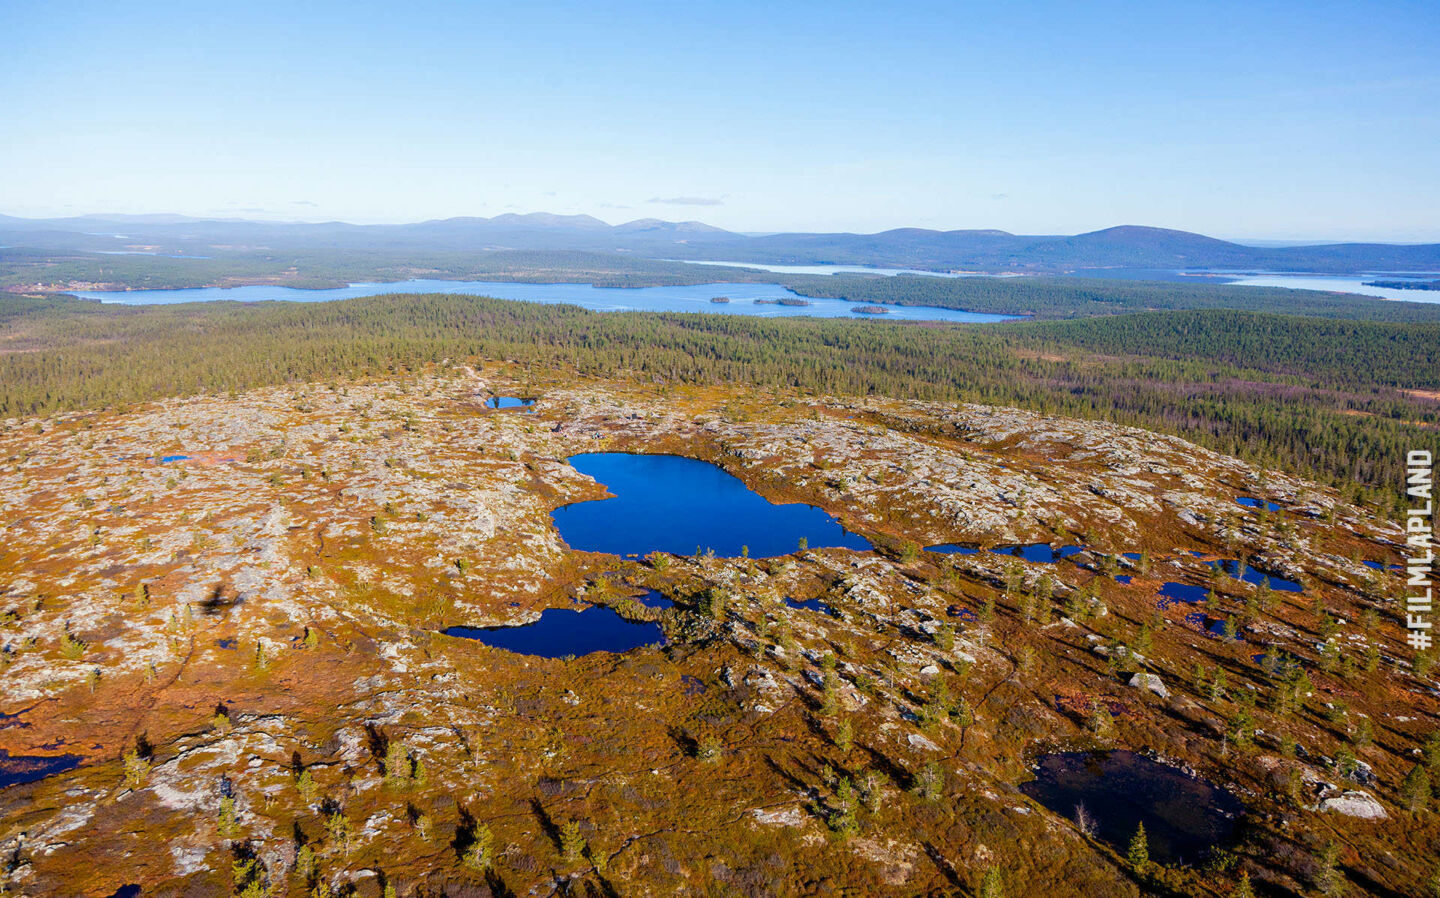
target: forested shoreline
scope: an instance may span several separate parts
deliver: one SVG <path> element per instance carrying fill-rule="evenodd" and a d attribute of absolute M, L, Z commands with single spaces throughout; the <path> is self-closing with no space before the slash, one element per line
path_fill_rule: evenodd
<path fill-rule="evenodd" d="M 919 275 L 799 274 L 641 258 L 622 254 L 573 251 L 499 250 L 476 253 L 445 251 L 350 251 L 319 249 L 232 252 L 212 258 L 66 253 L 18 248 L 0 248 L 0 290 L 55 293 L 66 289 L 163 289 L 270 284 L 305 289 L 334 289 L 358 282 L 397 283 L 410 279 L 513 281 L 531 283 L 588 283 L 600 287 L 628 288 L 734 282 L 775 283 L 810 298 L 832 298 L 860 305 L 886 304 L 921 306 L 1048 319 L 1067 319 L 1157 310 L 1226 309 L 1357 320 L 1440 323 L 1440 303 L 1387 301 L 1365 296 L 1274 287 L 1045 276 L 948 278 Z"/>
<path fill-rule="evenodd" d="M 1157 312 L 1060 322 L 973 326 L 793 318 L 767 319 L 705 314 L 594 313 L 571 307 L 441 294 L 396 294 L 324 303 L 210 303 L 169 306 L 112 306 L 60 297 L 0 299 L 0 417 L 119 406 L 162 397 L 225 392 L 283 383 L 381 375 L 444 361 L 510 360 L 584 377 L 633 378 L 656 383 L 720 384 L 743 383 L 833 394 L 982 402 L 1127 423 L 1184 436 L 1212 448 L 1344 484 L 1391 490 L 1404 450 L 1440 440 L 1440 403 L 1401 391 L 1440 388 L 1440 326 L 1326 320 L 1229 311 Z"/>

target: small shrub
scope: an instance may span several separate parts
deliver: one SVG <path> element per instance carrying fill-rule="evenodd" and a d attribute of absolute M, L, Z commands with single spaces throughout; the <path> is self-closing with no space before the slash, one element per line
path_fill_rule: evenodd
<path fill-rule="evenodd" d="M 125 784 L 129 789 L 137 789 L 143 785 L 148 776 L 151 766 L 150 760 L 142 754 L 141 750 L 137 747 L 132 749 L 125 754 L 123 759 Z"/>
<path fill-rule="evenodd" d="M 60 636 L 60 650 L 62 657 L 71 660 L 79 660 L 85 653 L 88 647 L 87 643 L 75 637 L 67 630 Z"/>

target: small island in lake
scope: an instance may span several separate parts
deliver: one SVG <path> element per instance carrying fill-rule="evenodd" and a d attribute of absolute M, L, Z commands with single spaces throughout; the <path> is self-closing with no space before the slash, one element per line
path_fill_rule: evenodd
<path fill-rule="evenodd" d="M 1440 280 L 1420 281 L 1396 280 L 1376 280 L 1364 282 L 1365 286 L 1379 287 L 1383 288 L 1405 290 L 1440 291 Z"/>
<path fill-rule="evenodd" d="M 864 305 L 851 308 L 852 313 L 872 315 L 888 314 L 890 310 L 884 306 L 874 305 Z"/>
<path fill-rule="evenodd" d="M 776 304 L 785 306 L 798 307 L 809 306 L 813 304 L 808 300 L 796 298 L 782 298 L 778 299 L 755 299 L 754 304 Z"/>

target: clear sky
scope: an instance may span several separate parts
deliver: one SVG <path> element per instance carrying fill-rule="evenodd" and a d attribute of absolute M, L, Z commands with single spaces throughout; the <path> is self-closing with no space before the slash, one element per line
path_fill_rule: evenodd
<path fill-rule="evenodd" d="M 613 223 L 640 217 L 698 219 L 736 230 L 877 230 L 891 227 L 1000 228 L 1023 233 L 1074 233 L 1123 223 L 1168 226 L 1233 238 L 1338 238 L 1440 241 L 1440 3 L 1435 0 L 1247 0 L 900 2 L 415 2 L 160 3 L 0 0 L 0 213 L 29 216 L 116 212 L 371 222 L 537 211 L 590 213 Z"/>

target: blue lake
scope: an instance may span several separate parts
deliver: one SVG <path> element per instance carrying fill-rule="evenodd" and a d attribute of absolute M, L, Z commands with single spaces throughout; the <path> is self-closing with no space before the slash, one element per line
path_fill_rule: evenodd
<path fill-rule="evenodd" d="M 1161 281 L 1176 283 L 1276 287 L 1289 289 L 1347 293 L 1402 301 L 1432 303 L 1440 302 L 1440 292 L 1374 286 L 1367 282 L 1379 280 L 1394 281 L 1424 281 L 1436 279 L 1437 273 L 1413 272 L 1384 273 L 1374 272 L 1358 275 L 1331 275 L 1310 273 L 1223 269 L 1181 269 L 1081 268 L 1053 274 L 1093 279 Z M 832 264 L 791 265 L 711 261 L 697 262 L 693 264 L 755 269 L 785 274 L 844 274 L 859 273 L 888 276 L 967 277 L 1029 277 L 1007 273 L 958 272 Z"/>
<path fill-rule="evenodd" d="M 455 626 L 442 631 L 447 635 L 477 640 L 489 646 L 521 654 L 549 658 L 577 657 L 597 652 L 623 652 L 646 646 L 663 644 L 665 639 L 660 627 L 654 623 L 628 621 L 609 608 L 602 606 L 588 606 L 580 609 L 554 608 L 543 611 L 538 621 L 518 626 L 478 628 Z"/>
<path fill-rule="evenodd" d="M 979 550 L 978 548 L 957 544 L 940 544 L 926 547 L 925 551 L 933 552 L 939 554 L 972 555 L 978 554 Z"/>
<path fill-rule="evenodd" d="M 1217 269 L 1194 270 L 1101 268 L 1097 269 L 1082 269 L 1066 272 L 1066 276 L 1107 279 L 1164 281 L 1197 284 L 1227 284 L 1237 286 L 1252 286 L 1345 293 L 1401 301 L 1432 303 L 1440 302 L 1440 294 L 1435 291 L 1411 290 L 1372 286 L 1368 281 L 1422 281 L 1434 279 L 1436 274 L 1420 272 L 1383 273 L 1375 272 L 1358 275 L 1332 275 L 1296 272 L 1248 271 Z"/>
<path fill-rule="evenodd" d="M 739 557 L 747 547 L 751 557 L 772 557 L 796 552 L 803 537 L 810 548 L 837 547 L 865 551 L 872 548 L 868 541 L 843 529 L 836 520 L 820 508 L 801 504 L 774 505 L 747 487 L 741 480 L 710 463 L 678 456 L 617 453 L 592 453 L 573 456 L 568 460 L 576 469 L 604 485 L 615 497 L 563 506 L 553 513 L 555 524 L 565 542 L 577 550 L 637 556 L 656 551 L 685 555 L 712 549 L 719 557 Z"/>
<path fill-rule="evenodd" d="M 857 273 L 888 276 L 907 275 L 950 278 L 966 276 L 991 276 L 969 273 L 962 274 L 953 272 L 902 268 L 894 268 L 839 264 L 801 264 L 797 265 L 723 261 L 673 260 L 688 264 L 740 268 L 790 274 L 834 274 Z"/>
<path fill-rule="evenodd" d="M 213 287 L 163 290 L 111 291 L 75 291 L 75 295 L 108 303 L 143 305 L 222 301 L 249 302 L 275 301 L 319 302 L 395 293 L 444 293 L 488 296 L 501 299 L 551 304 L 571 304 L 594 311 L 698 312 L 766 317 L 810 316 L 814 317 L 916 321 L 989 322 L 1012 320 L 1016 317 L 927 307 L 887 305 L 888 314 L 877 315 L 852 312 L 857 304 L 852 300 L 804 298 L 779 285 L 754 283 L 720 283 L 697 285 L 632 288 L 615 288 L 573 283 L 545 284 L 476 281 L 410 280 L 391 283 L 361 283 L 338 289 L 312 290 L 278 286 Z M 779 305 L 778 300 L 804 300 L 808 305 Z M 728 296 L 729 303 L 711 303 L 711 298 Z"/>

